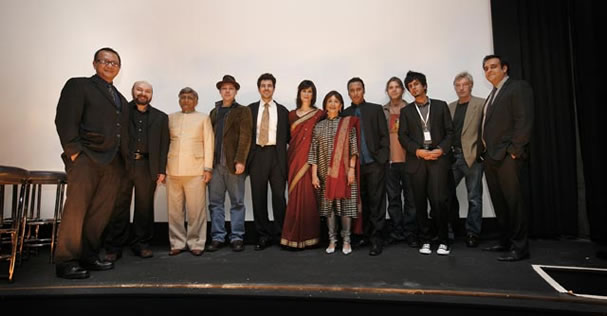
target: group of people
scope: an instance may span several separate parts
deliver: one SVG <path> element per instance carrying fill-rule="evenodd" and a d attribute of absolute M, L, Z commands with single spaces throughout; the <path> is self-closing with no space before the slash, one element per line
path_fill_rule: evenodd
<path fill-rule="evenodd" d="M 453 84 L 459 99 L 451 104 L 427 97 L 428 85 L 423 73 L 409 71 L 403 81 L 396 77 L 389 78 L 385 90 L 391 100 L 383 106 L 365 101 L 365 82 L 356 76 L 346 83 L 351 105 L 347 107 L 340 92 L 330 91 L 323 99 L 321 108 L 316 105 L 317 91 L 313 81 L 303 80 L 298 87 L 295 110 L 290 111 L 273 99 L 277 79 L 270 73 L 263 73 L 256 82 L 261 100 L 245 106 L 235 101 L 240 85 L 232 75 L 225 75 L 216 85 L 221 98 L 208 115 L 197 111 L 198 93 L 187 86 L 178 92 L 180 111 L 168 115 L 151 106 L 153 87 L 149 82 L 137 81 L 132 88 L 132 102 L 128 102 L 112 84 L 121 67 L 121 58 L 115 50 L 105 47 L 95 52 L 93 62 L 96 74 L 89 78 L 71 78 L 64 86 L 58 103 L 55 121 L 62 147 L 68 179 L 68 191 L 55 256 L 57 276 L 70 279 L 89 277 L 89 271 L 111 270 L 126 246 L 143 259 L 154 256 L 149 244 L 153 235 L 155 190 L 159 183 L 167 184 L 170 257 L 187 251 L 196 256 L 219 250 L 228 244 L 235 253 L 244 250 L 245 218 L 245 176 L 250 177 L 256 240 L 255 250 L 262 250 L 274 244 L 292 248 L 305 248 L 320 244 L 321 218 L 326 222 L 329 240 L 326 253 L 334 253 L 340 243 L 342 254 L 351 254 L 354 242 L 369 245 L 369 256 L 379 256 L 388 240 L 404 240 L 425 255 L 431 254 L 435 244 L 437 255 L 448 255 L 451 250 L 448 234 L 452 213 L 460 211 L 454 188 L 465 176 L 469 203 L 466 244 L 470 247 L 478 246 L 482 219 L 482 175 L 484 169 L 502 235 L 498 243 L 484 250 L 505 252 L 497 260 L 514 261 L 529 257 L 526 217 L 517 174 L 526 155 L 533 118 L 533 98 L 531 88 L 524 82 L 508 78 L 508 63 L 498 55 L 488 55 L 483 61 L 486 78 L 495 87 L 486 100 L 472 96 L 473 78 L 466 72 L 457 75 Z M 226 191 L 230 201 L 230 235 L 226 233 L 225 212 Z M 207 243 L 206 193 L 208 185 L 211 241 Z M 273 222 L 268 218 L 268 184 L 271 192 Z M 405 87 L 415 99 L 408 105 L 403 98 Z M 129 225 L 133 188 L 135 199 L 133 223 Z M 391 226 L 386 227 L 386 195 Z M 103 247 L 106 255 L 99 257 Z"/>

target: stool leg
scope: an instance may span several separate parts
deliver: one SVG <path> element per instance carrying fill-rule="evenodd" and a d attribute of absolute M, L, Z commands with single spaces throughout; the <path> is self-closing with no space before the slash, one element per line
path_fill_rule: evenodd
<path fill-rule="evenodd" d="M 11 235 L 11 241 L 12 245 L 11 250 L 11 255 L 9 263 L 9 268 L 8 279 L 11 284 L 13 282 L 13 278 L 16 260 L 18 244 L 17 242 L 18 240 L 18 236 L 17 231 L 12 231 L 10 235 Z"/>
<path fill-rule="evenodd" d="M 23 252 L 23 246 L 25 234 L 25 231 L 27 223 L 27 213 L 28 211 L 27 206 L 27 202 L 29 198 L 30 190 L 29 184 L 27 183 L 22 184 L 20 197 L 19 202 L 19 206 L 22 211 L 20 227 L 21 232 L 18 244 L 19 244 L 19 249 L 18 253 L 19 255 L 18 266 L 20 266 L 22 262 Z"/>

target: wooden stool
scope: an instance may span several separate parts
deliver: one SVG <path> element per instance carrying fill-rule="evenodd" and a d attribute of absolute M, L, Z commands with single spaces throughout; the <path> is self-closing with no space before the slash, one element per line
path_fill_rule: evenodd
<path fill-rule="evenodd" d="M 36 248 L 46 246 L 50 246 L 50 255 L 49 262 L 53 263 L 53 260 L 57 231 L 63 209 L 63 204 L 65 189 L 67 182 L 67 177 L 65 172 L 51 171 L 29 171 L 29 182 L 32 192 L 30 201 L 30 207 L 26 209 L 25 224 L 23 225 L 26 229 L 22 232 L 21 241 L 21 252 L 23 247 L 30 248 Z M 53 217 L 41 217 L 42 185 L 56 185 L 54 209 L 54 213 Z M 50 226 L 50 232 L 46 237 L 41 235 L 40 228 L 44 225 Z"/>
<path fill-rule="evenodd" d="M 7 166 L 0 166 L 0 203 L 1 207 L 0 211 L 0 237 L 7 234 L 11 238 L 0 238 L 0 251 L 4 244 L 10 244 L 10 254 L 3 254 L 0 252 L 0 260 L 4 260 L 9 261 L 9 265 L 8 278 L 9 282 L 13 282 L 13 277 L 15 265 L 17 258 L 17 250 L 19 247 L 19 234 L 23 227 L 22 226 L 24 214 L 24 209 L 26 206 L 28 198 L 28 184 L 29 172 L 24 169 Z M 4 191 L 5 185 L 13 185 L 13 199 L 10 217 L 4 218 Z"/>

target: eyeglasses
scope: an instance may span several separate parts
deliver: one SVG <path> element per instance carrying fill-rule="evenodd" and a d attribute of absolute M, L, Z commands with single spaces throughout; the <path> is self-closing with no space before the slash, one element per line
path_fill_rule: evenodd
<path fill-rule="evenodd" d="M 120 67 L 120 63 L 118 62 L 108 60 L 104 59 L 102 60 L 96 60 L 97 64 L 98 63 L 112 67 Z"/>

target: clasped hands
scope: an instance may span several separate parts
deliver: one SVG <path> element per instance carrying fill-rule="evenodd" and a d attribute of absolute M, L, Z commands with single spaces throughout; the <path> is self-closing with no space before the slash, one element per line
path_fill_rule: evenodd
<path fill-rule="evenodd" d="M 417 149 L 416 152 L 416 156 L 421 159 L 428 160 L 437 160 L 442 154 L 443 156 L 443 150 L 439 148 L 438 148 L 431 150 L 421 149 Z"/>

